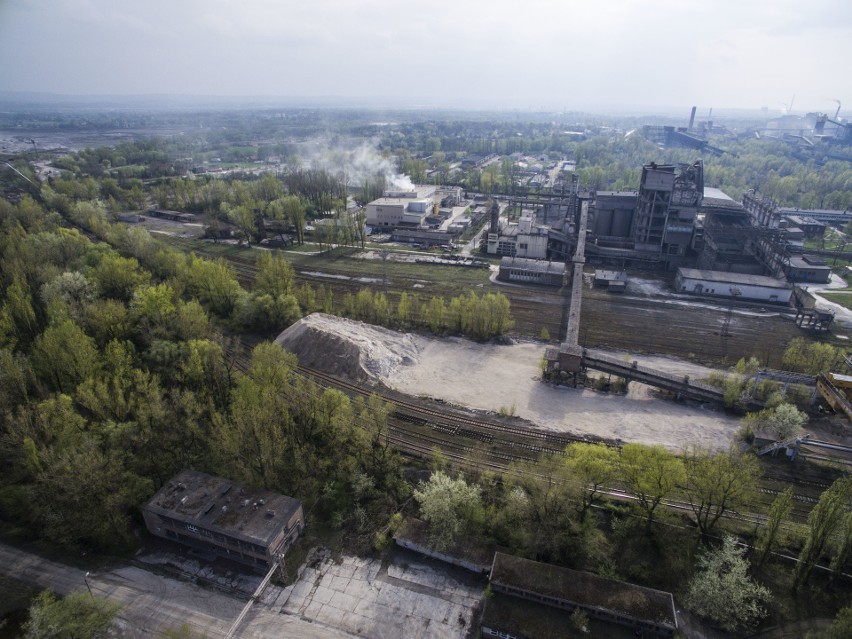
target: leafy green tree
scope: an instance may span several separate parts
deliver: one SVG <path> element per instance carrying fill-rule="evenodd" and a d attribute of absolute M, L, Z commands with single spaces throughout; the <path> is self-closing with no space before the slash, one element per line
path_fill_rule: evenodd
<path fill-rule="evenodd" d="M 474 531 L 481 522 L 483 513 L 479 486 L 467 484 L 463 478 L 453 479 L 440 470 L 432 474 L 428 482 L 422 482 L 414 492 L 414 496 L 419 505 L 421 517 L 428 523 L 430 532 L 430 542 L 436 550 L 444 550 L 453 546 L 461 537 Z"/>
<path fill-rule="evenodd" d="M 429 328 L 435 334 L 439 333 L 445 325 L 446 307 L 443 298 L 437 297 L 432 297 L 428 303 L 423 305 L 421 312 L 421 316 L 422 320 Z"/>
<path fill-rule="evenodd" d="M 24 280 L 16 278 L 6 291 L 6 298 L 0 310 L 0 339 L 3 343 L 25 347 L 30 344 L 38 333 L 40 328 L 32 298 L 28 285 Z"/>
<path fill-rule="evenodd" d="M 392 404 L 384 402 L 379 396 L 373 394 L 368 397 L 366 402 L 360 399 L 356 401 L 355 410 L 357 427 L 356 436 L 360 440 L 355 450 L 361 470 L 375 479 L 377 488 L 391 493 L 399 491 L 399 484 L 402 461 L 399 452 L 390 442 L 388 436 L 388 419 L 394 408 Z"/>
<path fill-rule="evenodd" d="M 835 537 L 834 544 L 834 554 L 829 568 L 833 571 L 833 578 L 836 578 L 837 574 L 843 572 L 848 560 L 852 554 L 852 503 L 850 503 L 850 510 L 845 516 L 843 521 L 838 527 L 838 531 Z"/>
<path fill-rule="evenodd" d="M 672 453 L 660 445 L 648 446 L 640 444 L 626 444 L 622 450 L 619 466 L 620 475 L 628 491 L 635 496 L 640 507 L 645 511 L 649 526 L 652 521 L 657 507 L 678 485 L 682 485 L 686 479 L 686 473 L 683 462 Z"/>
<path fill-rule="evenodd" d="M 711 533 L 722 516 L 727 512 L 738 508 L 747 503 L 761 475 L 760 467 L 755 457 L 732 450 L 727 452 L 711 452 L 706 450 L 692 449 L 685 458 L 686 482 L 685 487 L 688 500 L 696 523 L 702 534 L 707 535 Z"/>
<path fill-rule="evenodd" d="M 236 279 L 232 268 L 222 259 L 211 261 L 202 259 L 191 253 L 181 274 L 181 280 L 185 283 L 188 293 L 194 296 L 212 312 L 219 317 L 226 318 L 230 317 L 237 307 L 239 301 L 244 292 Z"/>
<path fill-rule="evenodd" d="M 580 514 L 585 517 L 590 508 L 598 501 L 601 495 L 601 491 L 611 486 L 617 476 L 618 461 L 619 457 L 617 449 L 601 444 L 576 443 L 568 446 L 566 450 L 566 463 L 573 476 L 584 489 L 580 494 Z"/>
<path fill-rule="evenodd" d="M 140 269 L 138 261 L 134 258 L 126 258 L 116 254 L 108 254 L 102 258 L 98 264 L 91 271 L 90 276 L 103 297 L 111 298 L 125 302 L 129 302 L 136 288 L 151 281 L 149 275 Z"/>
<path fill-rule="evenodd" d="M 85 334 L 77 324 L 69 319 L 59 324 L 48 327 L 34 342 L 31 358 L 34 370 L 40 379 L 50 388 L 56 391 L 69 393 L 73 391 L 79 383 L 94 373 L 99 361 L 99 354 L 94 340 Z"/>
<path fill-rule="evenodd" d="M 226 421 L 220 422 L 215 428 L 219 444 L 216 451 L 221 463 L 228 473 L 252 484 L 264 486 L 280 486 L 281 473 L 287 469 L 287 463 L 292 460 L 292 441 L 294 424 L 287 397 L 288 386 L 291 375 L 297 364 L 295 356 L 283 350 L 280 346 L 270 343 L 261 343 L 253 349 L 248 375 L 237 374 L 236 384 L 232 392 L 230 411 Z"/>
<path fill-rule="evenodd" d="M 402 291 L 397 306 L 396 313 L 397 321 L 400 327 L 407 328 L 411 319 L 413 305 L 407 293 Z"/>
<path fill-rule="evenodd" d="M 821 631 L 809 631 L 805 639 L 847 639 L 852 636 L 852 605 L 843 608 L 839 611 L 834 621 L 830 627 Z"/>
<path fill-rule="evenodd" d="M 766 522 L 759 532 L 755 546 L 758 555 L 757 566 L 758 570 L 763 566 L 779 543 L 779 537 L 781 536 L 783 523 L 787 520 L 792 510 L 793 492 L 792 486 L 779 493 L 770 507 Z"/>
<path fill-rule="evenodd" d="M 65 319 L 71 319 L 78 321 L 81 317 L 85 307 L 95 298 L 95 292 L 93 287 L 84 275 L 77 271 L 71 272 L 66 271 L 41 287 L 41 296 L 51 320 L 55 322 Z"/>
<path fill-rule="evenodd" d="M 791 340 L 782 357 L 782 362 L 787 369 L 814 375 L 831 370 L 840 358 L 840 352 L 830 344 L 819 342 L 808 342 L 804 338 L 798 337 Z"/>
<path fill-rule="evenodd" d="M 302 317 L 298 302 L 295 296 L 291 294 L 274 296 L 270 294 L 253 294 L 250 296 L 246 296 L 240 304 L 237 314 L 237 320 L 240 325 L 250 330 L 261 331 L 280 331 L 289 326 Z"/>
<path fill-rule="evenodd" d="M 827 490 L 823 492 L 817 504 L 809 514 L 806 526 L 806 537 L 805 544 L 799 556 L 799 561 L 796 567 L 794 583 L 796 587 L 807 583 L 815 565 L 826 549 L 830 539 L 840 528 L 852 505 L 852 477 L 842 477 L 834 482 Z"/>
<path fill-rule="evenodd" d="M 782 403 L 775 407 L 763 409 L 757 413 L 750 413 L 744 418 L 745 426 L 753 432 L 757 430 L 767 430 L 782 440 L 792 437 L 801 432 L 803 426 L 807 421 L 807 415 L 791 404 Z"/>
<path fill-rule="evenodd" d="M 575 538 L 577 528 L 573 519 L 580 490 L 562 456 L 556 455 L 544 455 L 536 462 L 530 462 L 513 465 L 511 471 L 513 488 L 510 492 L 511 498 L 506 508 L 506 526 L 513 529 L 510 534 L 525 552 L 554 561 L 564 561 Z"/>
<path fill-rule="evenodd" d="M 257 222 L 257 214 L 251 204 L 240 205 L 233 207 L 223 203 L 223 212 L 227 218 L 239 231 L 242 238 L 250 245 L 258 240 L 259 236 L 259 230 Z"/>
<path fill-rule="evenodd" d="M 100 639 L 110 636 L 110 628 L 120 606 L 99 598 L 94 599 L 86 592 L 74 592 L 59 600 L 51 591 L 43 591 L 35 599 L 30 607 L 28 620 L 23 625 L 24 639 Z"/>
<path fill-rule="evenodd" d="M 127 471 L 120 450 L 105 450 L 93 435 L 80 435 L 67 445 L 56 445 L 39 454 L 43 471 L 38 475 L 34 490 L 34 511 L 46 538 L 61 546 L 73 546 L 83 543 L 90 543 L 102 548 L 115 548 L 130 540 L 128 511 L 153 491 L 152 481 L 133 476 Z"/>
<path fill-rule="evenodd" d="M 155 286 L 142 286 L 135 291 L 130 306 L 130 317 L 134 324 L 138 333 L 148 342 L 171 335 L 172 324 L 177 313 L 176 293 L 173 288 L 165 284 L 159 284 Z"/>
<path fill-rule="evenodd" d="M 300 245 L 304 243 L 305 218 L 305 207 L 301 200 L 298 196 L 287 196 L 281 200 L 282 209 L 285 217 L 294 228 L 296 235 L 296 240 Z"/>
<path fill-rule="evenodd" d="M 85 307 L 80 323 L 85 332 L 92 336 L 97 344 L 102 347 L 111 340 L 115 339 L 120 341 L 129 338 L 131 331 L 131 324 L 127 307 L 121 302 L 109 299 L 107 300 L 96 300 Z"/>
<path fill-rule="evenodd" d="M 275 297 L 292 294 L 295 280 L 295 272 L 290 262 L 280 254 L 263 251 L 257 261 L 258 273 L 255 280 L 254 293 L 265 294 Z"/>
<path fill-rule="evenodd" d="M 29 380 L 33 377 L 29 361 L 22 353 L 14 353 L 10 350 L 3 348 L 0 352 L 0 406 L 11 409 L 26 401 L 30 395 Z"/>
<path fill-rule="evenodd" d="M 732 632 L 738 629 L 752 627 L 767 615 L 766 604 L 771 600 L 771 594 L 768 589 L 756 583 L 749 575 L 749 564 L 745 556 L 746 548 L 737 546 L 737 540 L 731 536 L 726 536 L 721 548 L 709 551 L 699 558 L 698 563 L 699 570 L 691 580 L 685 602 L 687 606 L 697 614 L 713 621 L 727 631 Z"/>

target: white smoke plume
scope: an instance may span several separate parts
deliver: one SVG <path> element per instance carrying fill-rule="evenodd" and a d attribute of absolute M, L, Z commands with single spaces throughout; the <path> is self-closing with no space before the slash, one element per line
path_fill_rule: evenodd
<path fill-rule="evenodd" d="M 374 146 L 366 142 L 361 142 L 348 148 L 346 144 L 337 140 L 333 141 L 316 141 L 301 148 L 299 153 L 302 167 L 324 169 L 345 179 L 350 186 L 360 187 L 367 181 L 374 183 L 379 175 L 385 178 L 386 188 L 397 190 L 414 190 L 414 184 L 408 175 L 397 172 L 395 158 L 382 155 Z"/>

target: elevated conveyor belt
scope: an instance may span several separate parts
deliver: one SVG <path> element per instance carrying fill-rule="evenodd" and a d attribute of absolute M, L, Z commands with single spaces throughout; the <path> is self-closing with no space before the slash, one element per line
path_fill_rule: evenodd
<path fill-rule="evenodd" d="M 852 406 L 846 394 L 842 389 L 835 385 L 832 374 L 820 373 L 816 379 L 816 388 L 830 406 L 836 411 L 841 411 L 850 419 L 852 419 Z"/>
<path fill-rule="evenodd" d="M 723 391 L 713 386 L 690 380 L 688 376 L 678 376 L 641 366 L 636 362 L 628 362 L 608 354 L 592 349 L 585 349 L 583 356 L 584 367 L 625 378 L 629 381 L 635 381 L 674 393 L 678 396 L 704 402 L 723 403 Z"/>

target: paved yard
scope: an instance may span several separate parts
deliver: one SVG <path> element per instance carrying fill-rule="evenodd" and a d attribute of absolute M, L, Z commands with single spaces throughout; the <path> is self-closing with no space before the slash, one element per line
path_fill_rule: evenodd
<path fill-rule="evenodd" d="M 396 553 L 384 563 L 377 560 L 344 557 L 338 561 L 329 560 L 314 567 L 307 567 L 298 581 L 286 589 L 270 588 L 263 598 L 264 608 L 273 610 L 358 636 L 374 638 L 460 638 L 466 635 L 472 622 L 473 612 L 481 596 L 484 585 L 472 577 L 437 569 L 418 560 L 414 554 Z"/>

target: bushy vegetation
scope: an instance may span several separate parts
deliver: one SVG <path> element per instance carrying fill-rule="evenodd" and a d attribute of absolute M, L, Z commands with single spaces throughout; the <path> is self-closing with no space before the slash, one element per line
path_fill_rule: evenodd
<path fill-rule="evenodd" d="M 69 230 L 30 199 L 17 207 L 0 201 L 0 231 L 2 291 L 0 298 L 0 393 L 3 409 L 0 454 L 4 470 L 0 488 L 0 513 L 55 545 L 116 548 L 132 542 L 131 527 L 133 511 L 178 469 L 192 467 L 301 497 L 312 509 L 356 534 L 371 538 L 370 522 L 384 519 L 408 493 L 400 474 L 400 457 L 385 442 L 387 407 L 376 401 L 356 403 L 335 390 L 323 390 L 295 374 L 296 360 L 279 347 L 263 342 L 254 348 L 243 371 L 241 349 L 214 327 L 239 325 L 250 306 L 284 324 L 299 316 L 287 263 L 273 256 L 261 260 L 257 288 L 250 294 L 243 290 L 227 265 L 165 250 L 145 233 L 112 225 L 101 208 L 84 202 L 73 206 L 68 214 L 110 242 L 95 243 L 76 230 Z"/>

